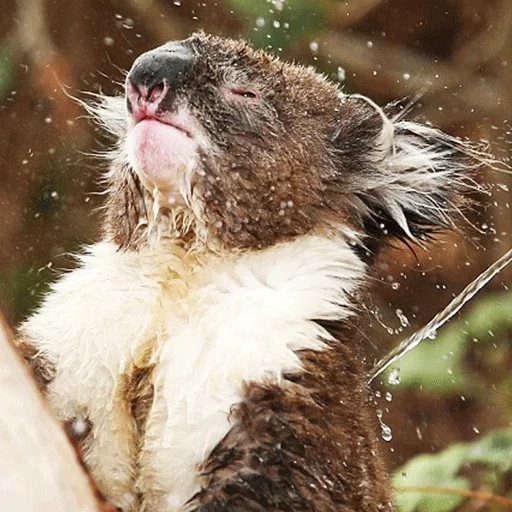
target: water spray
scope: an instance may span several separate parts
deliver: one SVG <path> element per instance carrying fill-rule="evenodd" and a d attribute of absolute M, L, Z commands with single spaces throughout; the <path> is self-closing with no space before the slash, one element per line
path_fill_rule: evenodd
<path fill-rule="evenodd" d="M 476 295 L 487 283 L 507 266 L 512 260 L 512 248 L 499 259 L 482 273 L 474 280 L 439 313 L 434 316 L 425 326 L 403 341 L 388 354 L 377 363 L 370 374 L 369 383 L 384 372 L 388 368 L 399 360 L 407 353 L 412 350 L 425 340 L 434 338 L 438 329 L 460 311 L 462 307 Z"/>

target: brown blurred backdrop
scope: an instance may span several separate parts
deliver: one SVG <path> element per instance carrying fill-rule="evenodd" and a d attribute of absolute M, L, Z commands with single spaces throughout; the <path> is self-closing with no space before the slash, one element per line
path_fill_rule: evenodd
<path fill-rule="evenodd" d="M 12 325 L 18 322 L 36 305 L 49 281 L 70 264 L 69 253 L 96 239 L 98 232 L 99 181 L 103 164 L 90 153 L 108 145 L 108 140 L 85 116 L 84 112 L 71 95 L 86 99 L 85 92 L 121 93 L 124 72 L 138 54 L 169 39 L 181 38 L 198 29 L 228 36 L 242 36 L 287 58 L 316 66 L 334 80 L 343 80 L 345 90 L 367 94 L 379 103 L 423 93 L 411 116 L 432 123 L 453 134 L 489 142 L 495 155 L 507 161 L 511 138 L 508 120 L 512 114 L 512 0 L 203 0 L 0 0 L 0 307 Z M 480 198 L 481 204 L 470 213 L 462 234 L 441 236 L 441 242 L 430 251 L 396 248 L 382 256 L 365 317 L 368 326 L 367 335 L 376 357 L 429 319 L 482 270 L 512 245 L 511 176 L 487 169 L 480 178 L 489 185 L 489 194 Z M 392 468 L 417 452 L 435 451 L 456 440 L 470 440 L 492 427 L 512 425 L 510 325 L 490 309 L 503 327 L 491 344 L 478 339 L 462 356 L 465 384 L 442 390 L 421 389 L 423 384 L 391 388 L 392 396 L 379 389 L 384 421 L 392 427 L 393 440 L 383 444 Z M 474 303 L 489 297 L 499 297 L 512 306 L 507 290 L 512 280 L 512 268 L 501 274 Z M 464 314 L 457 321 L 464 333 Z"/>

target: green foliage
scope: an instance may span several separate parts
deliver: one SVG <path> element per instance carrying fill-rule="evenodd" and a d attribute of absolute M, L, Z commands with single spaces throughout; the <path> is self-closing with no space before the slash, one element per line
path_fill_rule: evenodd
<path fill-rule="evenodd" d="M 4 47 L 0 45 L 0 98 L 3 98 L 9 89 L 12 83 L 14 75 L 14 64 L 12 56 L 10 51 Z"/>
<path fill-rule="evenodd" d="M 411 387 L 438 393 L 471 392 L 472 383 L 463 367 L 464 358 L 470 346 L 476 341 L 483 343 L 495 340 L 512 329 L 512 292 L 491 295 L 478 302 L 461 321 L 450 324 L 433 340 L 425 340 L 419 346 L 403 357 L 397 365 L 400 369 L 400 390 Z"/>
<path fill-rule="evenodd" d="M 434 455 L 421 455 L 412 459 L 394 473 L 393 478 L 393 485 L 397 488 L 396 505 L 399 512 L 451 512 L 465 500 L 464 496 L 449 493 L 410 491 L 403 487 L 426 486 L 433 486 L 451 489 L 465 490 L 470 489 L 470 481 L 459 474 L 463 466 L 470 465 L 479 465 L 491 472 L 497 470 L 503 474 L 512 470 L 512 428 L 508 428 L 494 431 L 474 442 L 453 444 L 443 451 Z M 487 480 L 492 482 L 492 477 Z"/>
<path fill-rule="evenodd" d="M 465 458 L 467 450 L 463 444 L 456 444 L 451 446 L 444 451 L 437 455 L 421 455 L 412 459 L 395 473 L 393 477 L 393 485 L 398 488 L 406 486 L 440 486 L 455 489 L 470 489 L 470 484 L 466 479 L 456 476 Z M 445 494 L 441 495 L 437 493 L 414 491 L 402 491 L 398 490 L 396 500 L 396 506 L 400 512 L 426 511 L 431 512 L 448 512 L 452 510 L 462 502 L 464 498 L 454 494 Z"/>
<path fill-rule="evenodd" d="M 512 470 L 512 428 L 505 428 L 507 429 L 496 430 L 468 446 L 468 451 L 466 456 L 466 460 L 471 463 L 491 466 L 498 471 L 505 473 Z"/>

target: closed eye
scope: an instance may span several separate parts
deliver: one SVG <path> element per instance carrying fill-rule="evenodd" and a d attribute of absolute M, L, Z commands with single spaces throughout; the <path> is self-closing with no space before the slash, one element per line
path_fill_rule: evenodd
<path fill-rule="evenodd" d="M 260 97 L 259 93 L 258 93 L 253 90 L 251 90 L 243 88 L 231 88 L 230 91 L 233 94 L 241 97 L 247 99 L 259 99 Z"/>

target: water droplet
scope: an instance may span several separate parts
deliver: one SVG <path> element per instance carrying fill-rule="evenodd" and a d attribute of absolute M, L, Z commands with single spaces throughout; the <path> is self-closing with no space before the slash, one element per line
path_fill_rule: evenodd
<path fill-rule="evenodd" d="M 275 8 L 280 11 L 282 10 L 284 6 L 285 0 L 272 0 L 272 3 Z"/>
<path fill-rule="evenodd" d="M 258 28 L 262 28 L 265 24 L 265 19 L 261 17 L 258 17 L 256 21 L 256 25 Z"/>
<path fill-rule="evenodd" d="M 400 368 L 394 368 L 390 373 L 388 379 L 388 383 L 391 385 L 398 385 L 400 382 Z"/>
<path fill-rule="evenodd" d="M 311 51 L 315 53 L 318 51 L 319 45 L 316 41 L 312 41 L 309 46 L 310 46 Z"/>
<path fill-rule="evenodd" d="M 373 48 L 373 43 L 370 39 L 368 42 L 367 40 L 366 46 L 369 48 Z"/>
<path fill-rule="evenodd" d="M 409 80 L 411 76 L 409 73 L 404 73 L 403 75 L 403 79 L 405 80 Z"/>
<path fill-rule="evenodd" d="M 393 282 L 391 285 L 392 289 L 394 290 L 398 290 L 400 287 L 400 283 L 396 282 Z"/>
<path fill-rule="evenodd" d="M 410 324 L 408 319 L 405 315 L 401 309 L 396 309 L 396 311 L 395 312 L 400 321 L 401 326 L 404 327 L 408 327 Z"/>
<path fill-rule="evenodd" d="M 134 26 L 134 20 L 128 17 L 123 20 L 123 28 L 130 29 L 132 29 Z"/>
<path fill-rule="evenodd" d="M 387 391 L 385 394 L 385 397 L 386 401 L 391 402 L 393 397 L 391 392 Z"/>
<path fill-rule="evenodd" d="M 103 43 L 107 46 L 113 46 L 114 42 L 114 39 L 112 37 L 108 36 L 107 36 L 103 38 Z"/>
<path fill-rule="evenodd" d="M 345 80 L 346 76 L 346 74 L 345 69 L 339 66 L 337 69 L 337 77 L 340 82 Z"/>
<path fill-rule="evenodd" d="M 383 419 L 383 412 L 380 410 L 377 411 L 377 416 L 380 424 L 381 430 L 381 435 L 383 440 L 387 442 L 391 441 L 392 439 L 392 433 L 391 429 L 388 425 L 384 423 Z"/>
<path fill-rule="evenodd" d="M 280 22 L 276 20 L 274 20 L 273 23 L 273 27 L 275 28 L 279 28 L 280 26 Z"/>
<path fill-rule="evenodd" d="M 83 439 L 89 432 L 91 428 L 91 424 L 88 420 L 84 418 L 78 417 L 73 420 L 71 424 L 72 435 L 77 439 Z"/>

